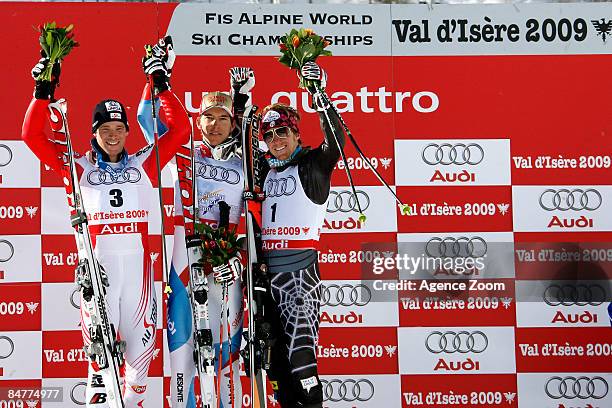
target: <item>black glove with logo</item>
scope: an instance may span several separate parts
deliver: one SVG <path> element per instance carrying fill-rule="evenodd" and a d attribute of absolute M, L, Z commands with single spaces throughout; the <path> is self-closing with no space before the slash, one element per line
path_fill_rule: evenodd
<path fill-rule="evenodd" d="M 54 92 L 56 87 L 59 86 L 59 79 L 61 71 L 61 65 L 57 61 L 52 68 L 52 76 L 51 81 L 42 80 L 38 78 L 48 65 L 50 61 L 48 57 L 42 57 L 31 70 L 31 74 L 35 82 L 34 98 L 39 99 L 54 99 Z"/>
<path fill-rule="evenodd" d="M 169 82 L 176 56 L 173 50 L 172 38 L 168 36 L 161 39 L 153 46 L 145 45 L 146 53 L 142 60 L 143 70 L 146 75 L 153 77 L 153 85 L 157 94 L 171 88 Z"/>

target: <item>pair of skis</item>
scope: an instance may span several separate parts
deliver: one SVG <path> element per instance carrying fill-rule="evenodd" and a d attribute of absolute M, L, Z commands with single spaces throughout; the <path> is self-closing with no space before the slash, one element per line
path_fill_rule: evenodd
<path fill-rule="evenodd" d="M 262 365 L 266 368 L 265 360 L 269 362 L 269 352 L 265 352 L 269 330 L 263 320 L 263 296 L 266 290 L 265 280 L 255 278 L 255 270 L 259 268 L 259 246 L 257 242 L 260 226 L 259 207 L 264 195 L 259 192 L 257 185 L 260 177 L 258 140 L 260 116 L 256 114 L 257 107 L 249 106 L 244 114 L 242 128 L 242 145 L 244 180 L 244 194 L 247 240 L 247 249 L 246 282 L 248 293 L 248 310 L 249 330 L 246 334 L 248 351 L 244 353 L 246 370 L 251 379 L 251 396 L 252 406 L 256 408 L 266 407 L 265 379 L 261 369 Z M 208 310 L 208 285 L 201 259 L 201 239 L 196 230 L 198 213 L 197 206 L 198 196 L 194 155 L 195 149 L 192 135 L 189 143 L 182 146 L 176 155 L 176 161 L 184 220 L 189 272 L 189 287 L 194 325 L 194 358 L 200 382 L 200 392 L 203 408 L 213 408 L 219 401 L 219 379 L 216 388 L 217 393 L 215 397 L 214 366 L 214 350 Z M 223 338 L 223 322 L 227 321 L 226 308 L 228 289 L 224 284 L 222 301 L 220 337 Z M 231 345 L 229 326 L 227 323 L 228 341 Z M 230 370 L 230 389 L 233 376 Z M 220 226 L 228 221 L 220 220 Z M 231 349 L 229 366 L 231 370 Z M 218 376 L 222 371 L 219 365 Z M 234 404 L 233 394 L 230 398 Z M 220 351 L 223 344 L 220 340 Z"/>
<path fill-rule="evenodd" d="M 106 395 L 99 393 L 92 397 L 99 403 L 107 401 L 111 408 L 121 408 L 125 406 L 122 398 L 119 369 L 124 361 L 125 342 L 117 340 L 116 330 L 109 320 L 106 300 L 106 289 L 108 282 L 105 273 L 95 257 L 88 227 L 88 220 L 83 202 L 67 120 L 67 104 L 65 100 L 53 101 L 48 105 L 51 128 L 54 134 L 54 141 L 62 155 L 63 165 L 61 169 L 61 173 L 70 211 L 71 224 L 73 228 L 78 251 L 79 263 L 76 270 L 76 280 L 81 292 L 83 300 L 82 305 L 91 318 L 92 325 L 88 328 L 91 342 L 85 349 L 92 363 L 99 371 L 106 389 Z"/>

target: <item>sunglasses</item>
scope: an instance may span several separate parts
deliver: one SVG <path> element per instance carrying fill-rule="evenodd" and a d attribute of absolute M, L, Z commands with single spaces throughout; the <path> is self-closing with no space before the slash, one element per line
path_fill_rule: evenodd
<path fill-rule="evenodd" d="M 273 141 L 275 136 L 279 138 L 280 139 L 284 139 L 288 137 L 289 135 L 289 128 L 285 126 L 282 127 L 276 128 L 275 128 L 268 131 L 263 134 L 263 138 L 264 142 L 268 144 L 272 142 Z"/>

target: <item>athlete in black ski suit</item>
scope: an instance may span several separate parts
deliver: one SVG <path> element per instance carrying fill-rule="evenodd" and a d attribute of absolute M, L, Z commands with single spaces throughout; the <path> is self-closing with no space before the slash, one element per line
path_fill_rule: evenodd
<path fill-rule="evenodd" d="M 262 232 L 263 252 L 270 282 L 269 295 L 264 305 L 266 319 L 271 325 L 272 348 L 271 367 L 268 373 L 278 400 L 283 408 L 306 407 L 311 408 L 322 407 L 322 388 L 317 371 L 316 348 L 318 340 L 321 286 L 317 256 L 317 246 L 326 211 L 332 172 L 340 156 L 340 151 L 325 116 L 325 110 L 331 119 L 340 145 L 344 146 L 344 138 L 339 121 L 333 109 L 313 90 L 313 98 L 319 114 L 325 139 L 318 148 L 302 147 L 298 128 L 299 114 L 287 105 L 277 104 L 266 107 L 263 113 L 261 132 L 269 149 L 266 162 L 269 167 L 261 189 L 267 194 L 262 206 Z M 324 88 L 325 74 L 315 63 L 308 63 L 301 71 L 303 78 L 318 81 Z"/>

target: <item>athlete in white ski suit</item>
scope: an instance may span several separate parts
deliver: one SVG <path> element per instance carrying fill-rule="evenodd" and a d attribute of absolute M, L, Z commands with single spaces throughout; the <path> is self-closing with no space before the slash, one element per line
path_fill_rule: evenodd
<path fill-rule="evenodd" d="M 194 155 L 198 197 L 197 207 L 200 222 L 216 225 L 219 221 L 219 202 L 223 201 L 230 206 L 229 222 L 230 229 L 238 227 L 243 206 L 242 194 L 244 187 L 239 131 L 236 125 L 235 108 L 241 111 L 248 100 L 247 94 L 254 85 L 254 76 L 252 70 L 245 68 L 233 68 L 230 72 L 234 99 L 240 107 L 234 107 L 231 95 L 220 92 L 210 92 L 203 97 L 196 125 L 202 136 L 202 144 L 196 147 Z M 174 173 L 175 187 L 175 226 L 170 285 L 172 289 L 168 302 L 168 338 L 171 368 L 170 395 L 173 408 L 195 408 L 196 404 L 194 389 L 195 366 L 193 356 L 193 322 L 187 286 L 189 277 L 182 209 L 178 177 Z M 242 408 L 242 391 L 240 377 L 239 355 L 243 325 L 243 298 L 241 274 L 242 266 L 238 258 L 234 258 L 226 265 L 215 268 L 205 265 L 208 269 L 208 303 L 210 324 L 215 350 L 215 370 L 218 370 L 219 342 L 222 336 L 222 364 L 221 375 L 216 375 L 220 381 L 221 407 Z M 220 326 L 223 282 L 229 283 L 227 305 L 231 341 L 228 341 L 226 321 L 221 335 Z M 151 126 L 150 101 L 144 100 L 139 109 L 139 122 L 146 136 Z M 233 374 L 230 391 L 230 363 Z M 230 395 L 234 400 L 234 405 L 230 404 Z"/>
<path fill-rule="evenodd" d="M 124 148 L 129 129 L 126 110 L 120 102 L 108 99 L 101 102 L 95 107 L 92 128 L 92 149 L 83 156 L 76 155 L 76 165 L 95 255 L 108 279 L 106 301 L 110 320 L 121 339 L 126 342 L 125 363 L 124 403 L 127 408 L 142 407 L 145 399 L 149 366 L 154 356 L 158 308 L 153 279 L 153 271 L 150 253 L 150 236 L 149 221 L 160 210 L 155 190 L 158 180 L 154 151 L 150 145 L 131 155 Z M 58 172 L 62 165 L 61 153 L 44 132 L 45 121 L 49 114 L 48 105 L 59 76 L 59 65 L 53 81 L 37 81 L 34 98 L 31 102 L 26 113 L 22 131 L 23 140 L 43 163 Z M 165 165 L 174 155 L 179 146 L 187 142 L 189 137 L 189 122 L 186 112 L 178 99 L 168 88 L 163 61 L 155 58 L 146 60 L 145 72 L 154 77 L 168 128 L 167 136 L 159 143 L 161 167 Z M 107 407 L 105 389 L 95 363 L 90 363 L 86 393 L 86 407 Z M 91 342 L 88 328 L 91 322 L 81 297 L 81 323 L 83 339 L 86 346 Z M 32 72 L 34 78 L 38 76 L 49 60 L 41 59 Z"/>

